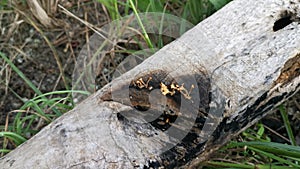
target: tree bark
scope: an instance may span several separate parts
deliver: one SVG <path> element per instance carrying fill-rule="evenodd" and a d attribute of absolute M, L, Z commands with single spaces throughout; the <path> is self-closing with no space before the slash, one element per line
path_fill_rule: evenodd
<path fill-rule="evenodd" d="M 258 0 L 254 1 L 242 0 L 235 0 L 190 30 L 178 39 L 162 49 L 133 69 L 116 79 L 46 127 L 31 139 L 4 157 L 0 159 L 0 165 L 4 168 L 111 168 L 156 168 L 160 167 L 169 168 L 197 167 L 198 163 L 207 159 L 211 153 L 219 148 L 242 131 L 263 117 L 275 107 L 299 91 L 300 73 L 300 2 L 296 0 Z"/>

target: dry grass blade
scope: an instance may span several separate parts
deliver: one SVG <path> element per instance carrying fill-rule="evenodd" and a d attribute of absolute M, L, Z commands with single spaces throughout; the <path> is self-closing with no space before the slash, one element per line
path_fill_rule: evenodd
<path fill-rule="evenodd" d="M 104 35 L 105 34 L 109 34 L 100 28 L 98 28 L 92 24 L 78 17 L 72 13 L 62 6 L 63 5 L 58 4 L 58 6 L 62 11 L 64 13 L 68 16 L 73 18 L 77 20 L 83 24 L 88 28 L 90 29 L 106 41 L 114 46 L 118 47 L 119 49 L 126 50 L 124 47 L 120 46 L 115 42 L 114 42 L 109 38 Z M 100 33 L 103 32 L 104 34 Z"/>
<path fill-rule="evenodd" d="M 102 31 L 102 30 L 96 27 L 92 24 L 78 17 L 69 11 L 61 5 L 58 5 L 59 8 L 62 9 L 63 13 L 64 13 L 69 16 L 72 17 L 82 23 L 87 27 L 93 31 L 101 37 L 106 40 L 112 44 L 114 44 L 114 42 L 113 42 L 104 35 L 101 33 L 99 32 Z"/>
<path fill-rule="evenodd" d="M 28 0 L 26 1 L 28 5 L 29 6 L 32 13 L 40 22 L 41 23 L 46 27 L 50 28 L 53 27 L 52 20 L 48 15 L 46 11 L 42 8 L 41 4 L 36 0 Z"/>
<path fill-rule="evenodd" d="M 29 11 L 27 13 L 31 20 L 38 21 L 44 27 L 48 29 L 58 28 L 62 27 L 66 27 L 66 23 L 59 19 L 54 16 L 57 16 L 58 3 L 60 3 L 65 7 L 72 7 L 73 4 L 68 1 L 64 0 L 26 0 L 26 5 L 24 6 L 25 5 L 19 2 L 20 1 L 13 0 L 13 5 L 21 11 L 28 10 L 29 7 Z"/>

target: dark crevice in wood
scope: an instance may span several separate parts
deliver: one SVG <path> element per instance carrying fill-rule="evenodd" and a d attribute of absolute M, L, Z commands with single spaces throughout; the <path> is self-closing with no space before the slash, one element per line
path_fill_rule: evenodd
<path fill-rule="evenodd" d="M 293 22 L 291 19 L 291 16 L 287 16 L 279 19 L 274 23 L 273 30 L 275 32 L 282 29 L 287 26 Z"/>
<path fill-rule="evenodd" d="M 300 22 L 298 15 L 297 17 L 297 13 L 290 11 L 283 11 L 282 13 L 281 11 L 280 17 L 281 18 L 279 18 L 274 22 L 273 29 L 274 32 L 278 31 L 284 28 L 294 22 L 300 23 L 299 20 Z"/>

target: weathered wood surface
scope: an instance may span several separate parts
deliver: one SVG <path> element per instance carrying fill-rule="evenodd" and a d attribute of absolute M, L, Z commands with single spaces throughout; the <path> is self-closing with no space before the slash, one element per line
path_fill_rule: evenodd
<path fill-rule="evenodd" d="M 140 168 L 164 166 L 165 168 L 182 167 L 195 167 L 200 162 L 208 158 L 209 154 L 264 116 L 274 107 L 299 91 L 300 73 L 300 1 L 272 0 L 235 0 L 212 16 L 202 22 L 186 33 L 179 39 L 168 45 L 138 66 L 120 77 L 81 103 L 75 108 L 44 128 L 41 132 L 9 154 L 0 159 L 1 168 L 102 168 Z M 162 104 L 142 99 L 148 95 L 166 103 L 169 109 L 175 113 L 177 118 L 169 127 L 164 129 L 157 127 L 159 123 L 139 123 L 146 121 L 140 111 L 136 117 L 134 109 L 149 108 L 149 101 L 154 108 L 144 112 L 156 113 Z M 181 90 L 176 90 L 174 96 L 159 94 L 162 85 L 158 82 L 168 85 L 175 83 L 189 89 L 193 84 L 195 88 L 188 95 Z M 150 80 L 151 89 L 147 86 L 140 86 L 135 83 L 141 78 L 145 81 L 150 77 L 154 77 L 154 81 Z M 281 18 L 292 23 L 281 29 L 279 23 L 274 27 L 274 23 Z M 148 93 L 153 90 L 159 92 L 155 95 Z M 178 92 L 181 99 L 174 98 Z M 139 91 L 145 93 L 141 98 Z"/>

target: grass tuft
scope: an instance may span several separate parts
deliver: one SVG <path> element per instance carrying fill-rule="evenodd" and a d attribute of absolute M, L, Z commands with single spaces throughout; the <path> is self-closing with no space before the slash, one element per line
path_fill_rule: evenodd
<path fill-rule="evenodd" d="M 279 108 L 284 124 L 287 131 L 288 136 L 290 141 L 292 145 L 296 146 L 296 141 L 294 136 L 293 133 L 288 117 L 288 115 L 284 106 L 282 104 Z"/>

